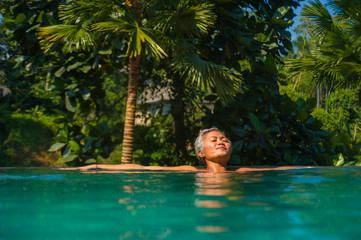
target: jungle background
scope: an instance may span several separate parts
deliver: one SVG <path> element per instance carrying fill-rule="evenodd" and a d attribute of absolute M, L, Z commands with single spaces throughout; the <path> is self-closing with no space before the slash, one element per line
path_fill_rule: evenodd
<path fill-rule="evenodd" d="M 246 166 L 265 165 L 309 165 L 344 166 L 361 164 L 360 118 L 361 26 L 361 2 L 357 0 L 330 1 L 262 0 L 175 0 L 171 1 L 73 0 L 1 0 L 0 7 L 0 167 L 56 166 L 79 166 L 94 163 L 118 164 L 131 162 L 146 165 L 175 165 L 186 164 L 199 165 L 194 153 L 193 143 L 200 129 L 215 126 L 223 130 L 233 143 L 230 165 Z M 294 25 L 295 9 L 301 9 L 298 22 Z"/>

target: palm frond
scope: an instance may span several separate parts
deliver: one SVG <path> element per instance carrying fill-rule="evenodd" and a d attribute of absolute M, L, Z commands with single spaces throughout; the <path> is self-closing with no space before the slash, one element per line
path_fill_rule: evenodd
<path fill-rule="evenodd" d="M 314 24 L 311 27 L 317 35 L 321 36 L 322 35 L 326 33 L 324 32 L 330 31 L 334 31 L 335 27 L 331 14 L 319 0 L 315 0 L 310 2 L 310 5 L 306 5 L 303 9 L 301 13 L 301 16 L 306 17 L 311 20 Z"/>
<path fill-rule="evenodd" d="M 197 37 L 204 33 L 207 33 L 214 23 L 216 18 L 213 10 L 215 5 L 206 3 L 198 4 L 194 5 L 194 1 L 178 1 L 178 3 L 171 12 L 168 8 L 163 10 L 159 10 L 156 14 L 156 16 L 153 21 L 154 25 L 162 31 L 166 32 L 172 36 L 183 37 Z"/>
<path fill-rule="evenodd" d="M 294 77 L 301 73 L 309 73 L 317 81 L 328 82 L 332 82 L 336 84 L 336 85 L 340 85 L 347 77 L 349 69 L 345 68 L 340 62 L 341 60 L 330 54 L 325 52 L 315 51 L 310 52 L 312 53 L 307 54 L 301 59 L 289 59 L 285 61 L 286 66 L 285 67 L 289 74 L 289 77 Z"/>
<path fill-rule="evenodd" d="M 313 72 L 317 63 L 315 58 L 311 57 L 308 56 L 311 56 L 307 54 L 307 55 L 300 59 L 286 59 L 285 62 L 285 69 L 288 71 L 289 75 L 290 78 L 294 77 L 300 73 L 303 72 Z"/>
<path fill-rule="evenodd" d="M 340 87 L 356 86 L 360 84 L 361 76 L 361 51 L 360 47 L 361 39 L 361 0 L 332 0 L 323 6 L 319 0 L 314 0 L 302 10 L 302 15 L 311 21 L 311 27 L 319 40 L 315 42 L 314 50 L 305 54 L 300 59 L 286 60 L 286 67 L 292 77 L 306 72 L 316 81 L 329 82 Z M 333 16 L 331 14 L 327 9 L 331 9 Z"/>
<path fill-rule="evenodd" d="M 145 52 L 147 55 L 149 54 L 156 58 L 159 62 L 159 59 L 167 56 L 166 52 L 163 49 L 158 43 L 155 39 L 156 39 L 154 36 L 157 31 L 147 28 L 140 28 L 141 32 L 140 31 L 139 35 L 141 38 L 141 42 L 142 40 L 145 44 Z"/>
<path fill-rule="evenodd" d="M 173 64 L 173 70 L 176 72 L 190 84 L 204 90 L 208 90 L 211 88 L 215 88 L 220 97 L 225 101 L 232 99 L 236 93 L 240 91 L 240 87 L 242 82 L 242 78 L 241 74 L 233 70 L 206 60 L 202 59 L 195 53 L 191 53 L 175 60 Z"/>
<path fill-rule="evenodd" d="M 137 29 L 137 23 L 135 22 L 131 23 L 124 21 L 122 21 L 118 19 L 117 21 L 111 21 L 94 23 L 92 26 L 95 31 L 114 32 L 123 32 L 128 33 L 132 32 L 136 27 Z"/>
<path fill-rule="evenodd" d="M 152 29 L 141 27 L 138 24 L 134 19 L 131 19 L 131 22 L 127 21 L 123 18 L 117 18 L 116 21 L 110 22 L 102 22 L 93 24 L 94 30 L 99 31 L 118 32 L 116 33 L 123 32 L 129 34 L 128 48 L 126 54 L 131 57 L 140 55 L 144 50 L 145 54 L 149 54 L 153 56 L 157 60 L 166 56 L 167 55 L 161 46 L 157 42 L 153 36 L 155 31 Z"/>
<path fill-rule="evenodd" d="M 361 63 L 351 62 L 343 62 L 339 64 L 339 68 L 344 74 L 344 78 L 349 86 L 349 84 L 351 84 L 355 86 L 359 86 L 361 80 L 359 76 L 361 76 Z"/>
<path fill-rule="evenodd" d="M 69 24 L 76 23 L 80 20 L 91 20 L 91 19 L 99 21 L 103 21 L 109 18 L 109 16 L 116 15 L 120 12 L 122 12 L 122 8 L 113 1 L 111 0 L 82 0 L 80 1 L 75 1 L 70 4 L 66 4 L 60 5 L 59 10 L 59 14 L 60 20 L 64 21 L 65 24 Z"/>
<path fill-rule="evenodd" d="M 38 35 L 40 39 L 40 43 L 45 52 L 48 52 L 55 44 L 61 43 L 66 45 L 65 51 L 84 50 L 88 50 L 95 46 L 94 38 L 94 34 L 90 31 L 90 26 L 86 24 L 70 25 L 63 24 L 61 25 L 56 25 L 45 27 L 38 28 Z"/>

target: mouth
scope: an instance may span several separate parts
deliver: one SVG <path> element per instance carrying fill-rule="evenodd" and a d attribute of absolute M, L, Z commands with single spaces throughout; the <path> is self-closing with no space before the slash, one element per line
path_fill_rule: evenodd
<path fill-rule="evenodd" d="M 220 150 L 227 151 L 227 148 L 225 147 L 219 147 L 217 148 L 216 149 L 216 150 Z"/>

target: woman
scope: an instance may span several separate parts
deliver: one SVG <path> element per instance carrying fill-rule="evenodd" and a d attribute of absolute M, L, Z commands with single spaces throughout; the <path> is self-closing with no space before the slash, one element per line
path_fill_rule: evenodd
<path fill-rule="evenodd" d="M 232 147 L 230 140 L 226 137 L 224 133 L 217 128 L 210 128 L 201 130 L 195 142 L 195 150 L 197 158 L 207 167 L 206 172 L 226 172 L 226 165 L 230 158 Z M 136 164 L 126 164 L 114 165 L 94 164 L 83 167 L 77 168 L 65 168 L 65 170 L 75 170 L 73 169 L 82 170 L 151 170 L 157 170 L 180 171 L 199 171 L 197 172 L 205 171 L 199 169 L 192 166 L 186 165 L 174 167 L 148 166 L 144 166 Z M 282 170 L 299 168 L 301 167 L 276 167 L 274 168 L 240 168 L 235 171 L 238 172 L 255 171 L 272 170 Z"/>
<path fill-rule="evenodd" d="M 217 128 L 212 128 L 208 129 L 201 130 L 195 142 L 195 149 L 197 158 L 207 166 L 207 172 L 227 172 L 226 167 L 231 155 L 232 145 L 229 139 L 225 135 L 224 133 Z M 305 168 L 303 167 L 291 167 L 286 167 L 262 168 L 245 168 L 243 167 L 236 170 L 236 172 L 254 171 L 273 170 L 281 170 L 294 169 Z"/>

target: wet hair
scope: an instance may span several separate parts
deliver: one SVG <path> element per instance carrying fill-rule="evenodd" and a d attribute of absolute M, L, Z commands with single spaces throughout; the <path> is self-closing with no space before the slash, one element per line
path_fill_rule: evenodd
<path fill-rule="evenodd" d="M 211 127 L 213 128 L 204 129 L 200 130 L 198 136 L 195 141 L 195 151 L 197 159 L 204 165 L 207 166 L 205 160 L 198 155 L 198 153 L 203 153 L 204 151 L 204 141 L 203 136 L 208 133 L 214 131 L 216 131 L 222 133 L 227 139 L 230 144 L 230 151 L 232 150 L 232 146 L 231 142 L 226 136 L 223 131 L 222 131 L 215 127 Z"/>

